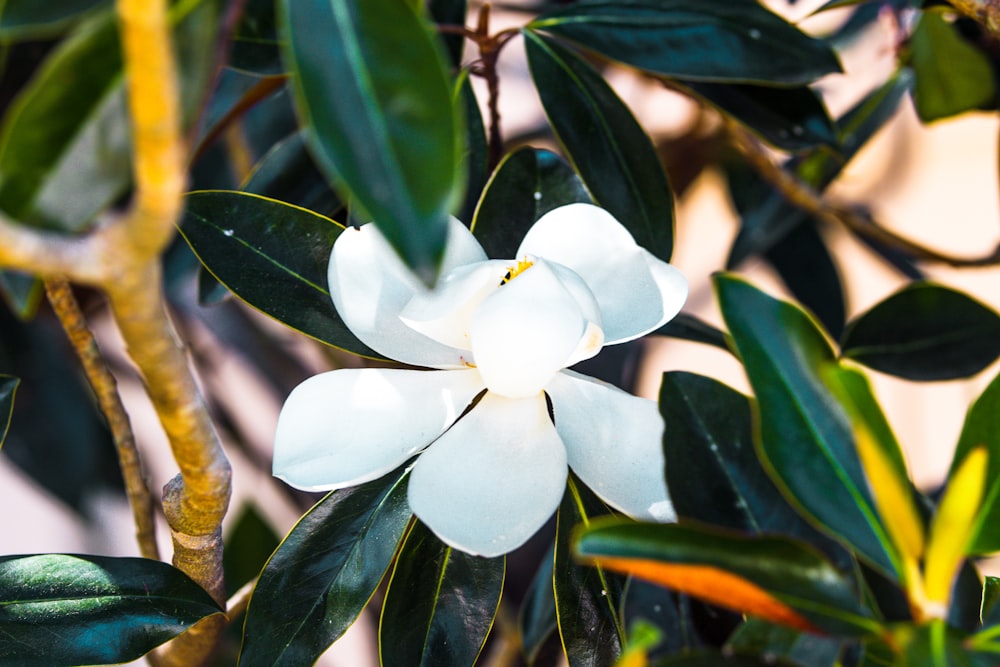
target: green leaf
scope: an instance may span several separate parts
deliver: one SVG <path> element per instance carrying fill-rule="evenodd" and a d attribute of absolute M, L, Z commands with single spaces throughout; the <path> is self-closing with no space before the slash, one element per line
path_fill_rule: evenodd
<path fill-rule="evenodd" d="M 380 620 L 379 635 L 381 664 L 435 667 L 439 665 L 473 665 L 479 656 L 497 612 L 505 575 L 506 557 L 488 558 L 473 556 L 443 544 L 423 523 L 416 522 L 401 548 L 387 591 Z"/>
<path fill-rule="evenodd" d="M 796 299 L 813 313 L 831 335 L 835 337 L 841 334 L 845 326 L 846 314 L 845 300 L 840 275 L 825 241 L 816 224 L 806 222 L 797 226 L 765 251 L 764 256 Z"/>
<path fill-rule="evenodd" d="M 428 0 L 428 9 L 430 16 L 435 23 L 441 25 L 464 26 L 467 13 L 467 0 Z M 447 34 L 442 37 L 451 64 L 456 67 L 461 66 L 465 40 L 464 35 Z"/>
<path fill-rule="evenodd" d="M 838 545 L 819 533 L 790 506 L 761 465 L 754 448 L 751 404 L 748 398 L 714 379 L 686 372 L 670 372 L 663 375 L 658 403 L 666 425 L 663 435 L 667 483 L 675 509 L 683 517 L 718 526 L 755 534 L 767 533 L 788 535 L 811 543 L 843 566 L 849 566 L 851 560 Z"/>
<path fill-rule="evenodd" d="M 914 104 L 921 121 L 928 122 L 956 115 L 967 111 L 989 107 L 996 99 L 995 73 L 989 56 L 962 37 L 954 25 L 935 12 L 923 12 L 910 40 L 911 64 L 916 75 L 913 93 Z"/>
<path fill-rule="evenodd" d="M 122 663 L 136 659 L 160 644 L 181 633 L 203 617 L 223 612 L 207 593 L 180 571 L 165 563 L 145 559 L 53 554 L 0 557 L 0 662 L 21 667 L 56 667 L 67 665 Z"/>
<path fill-rule="evenodd" d="M 260 513 L 252 502 L 244 504 L 225 540 L 225 548 L 223 556 L 224 577 L 228 595 L 232 596 L 242 586 L 258 575 L 270 556 L 279 545 L 281 540 L 268 522 Z"/>
<path fill-rule="evenodd" d="M 987 484 L 976 526 L 969 547 L 970 553 L 989 554 L 1000 550 L 1000 421 L 996 418 L 1000 411 L 1000 375 L 998 375 L 972 404 L 967 413 L 953 459 L 949 477 L 954 474 L 960 464 L 973 449 L 983 444 L 987 445 L 989 457 L 986 475 Z"/>
<path fill-rule="evenodd" d="M 0 129 L 0 208 L 22 223 L 70 232 L 81 232 L 96 215 L 127 193 L 131 183 L 130 143 L 118 29 L 114 13 L 104 12 L 80 24 L 70 36 L 60 43 L 8 109 Z M 190 118 L 205 85 L 214 45 L 219 0 L 202 0 L 172 5 L 169 16 L 177 41 L 186 45 L 178 54 L 181 73 L 182 107 Z"/>
<path fill-rule="evenodd" d="M 597 204 L 606 209 L 630 231 L 638 243 L 665 261 L 669 261 L 673 248 L 673 198 L 667 177 L 652 142 L 626 106 L 597 72 L 573 53 L 550 39 L 526 30 L 524 35 L 531 74 L 552 128 Z"/>
<path fill-rule="evenodd" d="M 943 620 L 936 620 L 929 623 L 920 625 L 914 624 L 900 625 L 894 629 L 893 635 L 900 654 L 897 664 L 934 667 L 989 667 L 996 664 L 995 657 L 977 656 L 966 648 L 963 634 L 947 625 Z"/>
<path fill-rule="evenodd" d="M 437 38 L 408 4 L 394 0 L 332 0 L 322 3 L 307 3 L 285 0 L 280 3 L 284 59 L 292 74 L 297 105 L 309 144 L 324 170 L 351 200 L 373 220 L 405 261 L 427 284 L 435 281 L 443 253 L 449 214 L 457 205 L 462 191 L 459 142 L 464 141 L 464 132 L 452 101 L 451 86 Z"/>
<path fill-rule="evenodd" d="M 19 378 L 4 374 L 0 374 L 0 445 L 1 447 L 8 431 L 12 417 L 14 400 L 17 388 L 20 382 Z"/>
<path fill-rule="evenodd" d="M 330 187 L 328 182 L 318 169 L 308 152 L 301 132 L 296 132 L 272 146 L 254 167 L 241 189 L 247 192 L 292 204 L 329 217 L 343 208 L 343 204 Z"/>
<path fill-rule="evenodd" d="M 1000 355 L 1000 315 L 985 305 L 960 292 L 938 284 L 923 282 L 908 285 L 876 305 L 850 323 L 844 333 L 842 341 L 842 352 L 844 356 L 882 372 L 917 381 L 932 381 L 965 378 L 982 371 Z"/>
<path fill-rule="evenodd" d="M 48 0 L 41 2 L 34 0 L 5 0 L 0 6 L 0 39 L 6 42 L 30 40 L 38 40 L 58 35 L 87 14 L 110 4 L 109 0 Z"/>
<path fill-rule="evenodd" d="M 601 568 L 582 565 L 573 560 L 572 533 L 579 524 L 588 525 L 593 518 L 608 514 L 608 510 L 590 490 L 571 476 L 562 502 L 558 511 L 553 571 L 553 580 L 559 633 L 570 667 L 602 667 L 613 664 L 620 655 L 625 641 L 625 631 L 618 613 L 624 587 L 624 578 Z"/>
<path fill-rule="evenodd" d="M 461 157 L 465 168 L 467 185 L 464 201 L 458 213 L 458 218 L 468 225 L 474 220 L 476 208 L 489 177 L 488 160 L 489 149 L 481 111 L 474 91 L 468 71 L 463 71 L 460 75 L 455 88 L 456 104 L 464 109 L 467 131 L 467 140 L 465 144 L 465 153 Z"/>
<path fill-rule="evenodd" d="M 751 617 L 743 624 L 727 639 L 725 647 L 727 651 L 738 654 L 767 656 L 769 661 L 773 658 L 782 660 L 804 667 L 838 667 L 841 648 L 841 642 L 835 639 L 799 631 L 765 621 L 759 618 Z"/>
<path fill-rule="evenodd" d="M 610 58 L 653 73 L 684 79 L 794 85 L 809 83 L 826 74 L 842 71 L 834 52 L 823 42 L 811 37 L 756 3 L 743 0 L 715 0 L 709 4 L 698 0 L 583 0 L 544 14 L 528 25 L 531 30 L 545 30 Z"/>
<path fill-rule="evenodd" d="M 534 664 L 546 642 L 557 630 L 558 626 L 553 588 L 554 547 L 548 550 L 530 584 L 523 603 L 521 604 L 518 623 L 521 636 L 522 651 L 528 664 Z"/>
<path fill-rule="evenodd" d="M 646 524 L 614 519 L 601 521 L 585 528 L 578 535 L 574 549 L 579 557 L 611 569 L 669 586 L 737 611 L 744 611 L 802 629 L 820 630 L 836 636 L 861 636 L 881 633 L 881 628 L 859 601 L 851 581 L 811 547 L 783 537 L 742 535 L 705 526 L 674 524 Z"/>
<path fill-rule="evenodd" d="M 880 521 L 855 449 L 852 429 L 847 417 L 823 379 L 824 370 L 836 364 L 833 347 L 812 319 L 799 308 L 771 297 L 736 277 L 721 275 L 714 279 L 721 309 L 756 395 L 759 415 L 756 433 L 758 452 L 782 491 L 821 528 L 845 541 L 876 568 L 890 575 L 896 571 L 891 543 Z"/>
<path fill-rule="evenodd" d="M 490 258 L 513 259 L 524 236 L 533 223 L 548 211 L 566 204 L 591 201 L 579 178 L 559 156 L 547 150 L 523 147 L 507 155 L 499 165 L 488 183 L 478 206 L 472 228 L 473 233 Z"/>
<path fill-rule="evenodd" d="M 650 334 L 661 335 L 711 345 L 726 351 L 730 351 L 727 336 L 724 332 L 690 314 L 681 313 Z"/>
<path fill-rule="evenodd" d="M 229 66 L 235 69 L 255 75 L 266 76 L 282 74 L 284 70 L 280 55 L 280 44 L 277 32 L 275 6 L 274 0 L 246 0 L 242 15 L 232 35 Z"/>
<path fill-rule="evenodd" d="M 377 480 L 351 489 L 331 492 L 301 518 L 271 557 L 263 571 L 249 603 L 239 664 L 243 667 L 280 665 L 295 666 L 312 664 L 327 647 L 345 632 L 366 605 L 388 569 L 411 516 L 406 497 L 406 466 Z"/>
<path fill-rule="evenodd" d="M 359 355 L 378 358 L 377 354 L 358 340 L 347 328 L 335 310 L 327 288 L 327 266 L 333 244 L 343 227 L 334 221 L 307 210 L 247 193 L 228 191 L 203 191 L 189 194 L 180 229 L 181 233 L 204 266 L 221 282 L 247 303 L 279 321 L 316 339 Z"/>
<path fill-rule="evenodd" d="M 832 148 L 839 147 L 840 140 L 838 131 L 819 95 L 807 87 L 781 88 L 746 84 L 730 83 L 692 82 L 685 82 L 684 86 L 695 94 L 752 129 L 773 145 L 784 150 L 795 151 L 822 146 Z"/>

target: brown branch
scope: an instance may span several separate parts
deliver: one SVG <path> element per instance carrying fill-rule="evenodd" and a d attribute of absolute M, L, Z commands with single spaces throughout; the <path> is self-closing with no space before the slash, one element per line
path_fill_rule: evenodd
<path fill-rule="evenodd" d="M 61 278 L 50 278 L 45 281 L 45 289 L 50 304 L 63 327 L 82 365 L 89 382 L 95 393 L 102 412 L 105 416 L 115 445 L 136 529 L 136 536 L 141 555 L 146 558 L 159 560 L 159 553 L 155 535 L 154 506 L 152 497 L 146 484 L 130 421 L 118 393 L 116 380 L 109 370 L 68 282 Z"/>
<path fill-rule="evenodd" d="M 942 264 L 959 268 L 995 266 L 1000 263 L 1000 244 L 988 254 L 978 257 L 956 257 L 907 239 L 877 224 L 868 214 L 847 206 L 830 201 L 820 193 L 774 162 L 762 143 L 748 131 L 734 122 L 728 122 L 727 130 L 735 146 L 756 171 L 791 203 L 817 219 L 836 226 L 840 226 L 859 236 L 896 249 L 919 261 Z"/>
<path fill-rule="evenodd" d="M 960 13 L 975 20 L 985 27 L 994 39 L 1000 38 L 1000 0 L 950 0 L 950 4 Z"/>

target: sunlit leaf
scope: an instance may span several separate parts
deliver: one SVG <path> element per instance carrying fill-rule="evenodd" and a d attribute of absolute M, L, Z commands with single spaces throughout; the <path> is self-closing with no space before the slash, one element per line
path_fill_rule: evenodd
<path fill-rule="evenodd" d="M 982 503 L 982 510 L 978 518 L 969 549 L 972 554 L 987 554 L 1000 551 L 1000 420 L 996 419 L 1000 411 L 1000 375 L 998 375 L 972 404 L 968 410 L 952 462 L 949 477 L 955 474 L 961 462 L 977 447 L 986 445 L 989 453 L 986 475 L 987 485 Z"/>
<path fill-rule="evenodd" d="M 422 523 L 417 522 L 408 534 L 397 558 L 384 600 L 379 631 L 380 657 L 382 665 L 407 665 L 433 667 L 440 665 L 473 665 L 483 647 L 496 615 L 505 576 L 506 557 L 484 558 L 467 554 L 444 544 Z"/>
<path fill-rule="evenodd" d="M 632 233 L 638 243 L 665 261 L 669 261 L 673 248 L 673 200 L 670 185 L 652 142 L 626 106 L 597 72 L 575 54 L 556 42 L 536 33 L 525 31 L 524 35 L 531 74 L 552 128 L 597 204 L 609 211 Z"/>
<path fill-rule="evenodd" d="M 684 79 L 768 83 L 789 85 L 810 83 L 825 74 L 840 71 L 840 66 L 833 52 L 826 44 L 803 33 L 785 20 L 756 3 L 743 0 L 715 0 L 710 3 L 694 0 L 584 0 L 546 13 L 529 24 L 528 28 L 548 31 L 608 57 L 651 72 Z"/>
<path fill-rule="evenodd" d="M 2 445 L 10 425 L 13 409 L 13 405 L 16 391 L 20 381 L 19 378 L 4 374 L 0 374 L 0 445 Z"/>
<path fill-rule="evenodd" d="M 533 223 L 545 213 L 562 205 L 578 202 L 591 202 L 587 192 L 577 175 L 559 156 L 547 150 L 525 147 L 508 154 L 498 166 L 486 187 L 477 209 L 472 231 L 490 258 L 513 259 L 524 236 Z"/>
<path fill-rule="evenodd" d="M 586 527 L 578 535 L 574 549 L 580 558 L 608 569 L 655 582 L 733 610 L 749 613 L 789 627 L 815 632 L 821 631 L 840 636 L 855 636 L 880 633 L 880 627 L 859 601 L 851 581 L 811 548 L 783 537 L 745 535 L 696 525 L 633 523 L 620 520 L 605 520 Z"/>
<path fill-rule="evenodd" d="M 841 344 L 843 355 L 877 370 L 911 380 L 930 381 L 954 379 L 968 377 L 984 369 L 1000 355 L 1000 316 L 987 306 L 956 290 L 932 283 L 916 283 L 909 285 L 877 304 L 850 323 L 844 333 Z"/>
<path fill-rule="evenodd" d="M 363 356 L 378 356 L 351 333 L 336 312 L 327 289 L 327 268 L 332 245 L 344 227 L 327 218 L 292 205 L 246 193 L 227 191 L 203 191 L 188 194 L 180 231 L 202 263 L 216 278 L 247 303 L 285 324 L 319 340 Z"/>
<path fill-rule="evenodd" d="M 180 571 L 165 563 L 145 559 L 53 554 L 0 557 L 0 657 L 3 663 L 23 667 L 55 667 L 66 665 L 121 663 L 136 659 L 160 644 L 179 634 L 202 618 L 223 611 L 207 593 Z"/>
<path fill-rule="evenodd" d="M 109 0 L 48 0 L 41 2 L 34 0 L 6 0 L 0 6 L 0 39 L 7 41 L 15 41 L 41 39 L 59 34 L 89 13 L 109 5 Z"/>
<path fill-rule="evenodd" d="M 375 223 L 408 264 L 428 283 L 434 283 L 443 253 L 449 213 L 456 208 L 463 189 L 458 143 L 464 140 L 464 131 L 452 102 L 451 85 L 437 38 L 409 4 L 393 0 L 333 0 L 321 4 L 284 0 L 279 4 L 284 59 L 291 73 L 301 122 L 307 129 L 306 138 L 329 178 Z"/>
<path fill-rule="evenodd" d="M 320 654 L 350 626 L 368 602 L 389 566 L 411 516 L 406 497 L 406 469 L 401 469 L 362 486 L 330 493 L 303 516 L 270 558 L 253 593 L 247 612 L 240 667 L 284 665 L 291 667 L 313 664 Z"/>
<path fill-rule="evenodd" d="M 915 74 L 913 97 L 916 110 L 922 121 L 928 122 L 956 115 L 968 111 L 988 107 L 995 102 L 996 94 L 995 72 L 988 54 L 963 38 L 955 27 L 939 14 L 932 12 L 921 12 L 919 22 L 910 39 L 910 62 Z"/>
<path fill-rule="evenodd" d="M 620 654 L 625 640 L 625 629 L 621 624 L 618 609 L 623 589 L 623 576 L 599 568 L 579 564 L 573 557 L 571 542 L 574 529 L 580 525 L 588 525 L 596 517 L 607 514 L 608 510 L 590 490 L 571 477 L 557 516 L 557 529 L 553 577 L 559 633 L 570 667 L 602 667 L 613 663 Z"/>
<path fill-rule="evenodd" d="M 823 379 L 824 369 L 837 363 L 831 343 L 807 314 L 790 303 L 777 300 L 734 276 L 720 275 L 714 279 L 720 306 L 755 393 L 759 412 L 757 431 L 759 453 L 783 491 L 824 530 L 845 541 L 874 566 L 891 576 L 896 570 L 893 545 L 879 519 L 857 454 L 849 420 Z"/>

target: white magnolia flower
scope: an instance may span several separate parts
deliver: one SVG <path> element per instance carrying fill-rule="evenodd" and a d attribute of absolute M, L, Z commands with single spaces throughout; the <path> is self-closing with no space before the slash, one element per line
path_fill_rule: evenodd
<path fill-rule="evenodd" d="M 637 245 L 629 232 L 602 208 L 576 203 L 550 211 L 531 227 L 513 260 L 489 260 L 470 232 L 455 219 L 450 226 L 441 278 L 435 290 L 426 290 L 403 264 L 373 224 L 343 231 L 334 246 L 329 266 L 329 285 L 335 307 L 353 334 L 388 359 L 439 370 L 344 369 L 313 376 L 292 391 L 281 412 L 276 433 L 274 475 L 305 491 L 337 489 L 377 479 L 421 451 L 409 478 L 408 495 L 412 511 L 447 544 L 473 554 L 496 556 L 521 546 L 556 510 L 564 493 L 568 466 L 604 501 L 631 516 L 665 521 L 675 518 L 664 481 L 661 439 L 663 424 L 656 404 L 565 368 L 597 354 L 603 345 L 629 341 L 652 331 L 676 315 L 687 296 L 687 282 L 678 271 Z"/>

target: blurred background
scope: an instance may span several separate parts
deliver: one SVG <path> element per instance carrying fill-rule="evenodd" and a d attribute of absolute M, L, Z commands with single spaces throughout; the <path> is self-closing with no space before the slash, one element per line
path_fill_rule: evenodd
<path fill-rule="evenodd" d="M 12 308 L 0 307 L 0 372 L 21 376 L 10 432 L 0 456 L 0 502 L 3 506 L 0 554 L 79 552 L 110 555 L 138 555 L 110 438 L 58 322 L 42 303 L 32 320 L 21 321 Z M 253 577 L 278 540 L 319 496 L 296 493 L 270 477 L 271 439 L 282 400 L 297 383 L 316 372 L 361 363 L 266 318 L 235 299 L 217 299 L 187 246 L 179 239 L 166 259 L 176 325 L 200 377 L 234 468 L 234 491 L 227 528 L 227 577 L 234 588 Z M 847 166 L 827 192 L 829 199 L 869 209 L 880 223 L 906 237 L 954 255 L 973 256 L 989 253 L 1000 237 L 996 113 L 974 112 L 927 124 L 920 122 L 907 95 L 889 121 Z M 730 196 L 725 167 L 727 133 L 717 112 L 632 71 L 610 67 L 606 77 L 657 143 L 678 194 L 674 262 L 690 280 L 691 292 L 685 311 L 721 328 L 709 276 L 724 268 L 741 220 Z M 917 486 L 933 491 L 943 479 L 968 406 L 998 370 L 996 364 L 970 380 L 914 383 L 867 371 L 901 443 Z M 656 336 L 604 353 L 594 371 L 655 400 L 664 370 L 687 370 L 715 377 L 742 391 L 750 391 L 740 366 L 725 352 L 710 346 Z M 119 385 L 134 428 L 150 488 L 157 492 L 177 472 L 166 440 L 98 294 L 80 290 L 78 295 Z M 834 118 L 886 80 L 897 66 L 899 25 L 882 14 L 842 43 L 845 72 L 817 84 Z M 883 299 L 908 281 L 849 233 L 830 226 L 820 228 L 843 284 L 847 320 Z M 195 167 L 192 188 L 237 188 L 267 142 L 264 135 L 288 132 L 288 120 L 277 121 L 264 109 L 225 134 Z M 550 136 L 528 72 L 520 39 L 514 39 L 501 56 L 499 101 L 505 139 L 511 147 L 522 144 L 559 149 Z M 953 269 L 936 265 L 920 265 L 927 276 L 1000 309 L 1000 268 Z M 355 667 L 378 664 L 371 611 L 325 657 L 321 665 Z M 849 19 L 850 9 L 807 18 L 823 1 L 774 2 L 764 3 L 816 33 L 836 31 Z M 774 295 L 791 296 L 784 282 L 768 262 L 750 257 L 735 268 Z M 4 104 L 25 74 L 17 64 L 34 62 L 29 51 L 7 60 L 0 89 Z M 493 30 L 524 24 L 531 14 L 494 8 Z M 511 571 L 508 596 L 517 601 L 533 571 L 527 565 L 524 572 Z M 548 537 L 525 546 L 522 561 L 534 564 L 546 545 Z M 160 516 L 161 553 L 170 554 L 169 534 Z M 511 647 L 493 642 L 487 649 L 500 657 Z M 280 94 L 268 104 L 289 106 Z M 26 45 L 43 53 L 46 45 Z"/>

